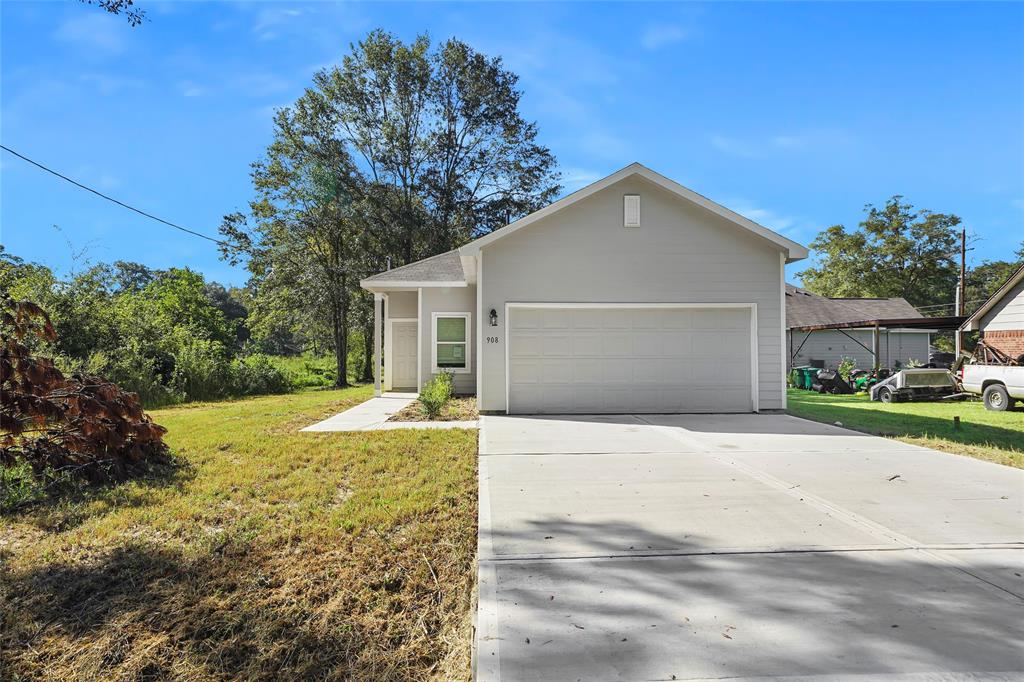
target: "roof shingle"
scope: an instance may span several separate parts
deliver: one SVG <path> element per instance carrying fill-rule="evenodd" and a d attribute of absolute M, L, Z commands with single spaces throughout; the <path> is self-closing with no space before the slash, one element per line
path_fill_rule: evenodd
<path fill-rule="evenodd" d="M 787 328 L 815 325 L 855 322 L 882 319 L 923 318 L 921 314 L 903 298 L 830 298 L 821 296 L 786 283 L 786 318 Z"/>
<path fill-rule="evenodd" d="M 464 282 L 465 278 L 458 249 L 433 256 L 365 278 L 362 282 Z"/>

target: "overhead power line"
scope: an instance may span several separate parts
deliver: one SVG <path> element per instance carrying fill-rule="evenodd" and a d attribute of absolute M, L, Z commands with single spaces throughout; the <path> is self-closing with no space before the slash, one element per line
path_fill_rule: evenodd
<path fill-rule="evenodd" d="M 26 156 L 4 145 L 0 144 L 1 149 L 55 176 L 104 199 L 136 213 L 173 228 L 192 235 L 226 247 L 232 247 L 229 243 L 179 225 L 137 208 L 81 183 Z"/>

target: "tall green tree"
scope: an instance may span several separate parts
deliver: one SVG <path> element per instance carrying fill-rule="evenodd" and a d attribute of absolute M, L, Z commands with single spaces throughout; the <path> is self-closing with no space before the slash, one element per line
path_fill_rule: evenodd
<path fill-rule="evenodd" d="M 254 291 L 273 304 L 295 307 L 324 322 L 331 331 L 331 344 L 335 355 L 338 387 L 348 385 L 347 357 L 350 301 L 358 282 L 356 246 L 364 226 L 359 208 L 359 178 L 346 148 L 335 136 L 337 121 L 319 96 L 308 92 L 291 107 L 277 111 L 274 122 L 274 140 L 268 148 L 266 158 L 253 164 L 252 175 L 257 197 L 250 204 L 251 222 L 243 213 L 227 216 L 220 230 L 236 246 L 224 253 L 230 259 L 247 258 Z"/>
<path fill-rule="evenodd" d="M 338 117 L 338 135 L 358 162 L 378 236 L 378 248 L 393 256 L 395 266 L 456 247 L 551 202 L 560 189 L 555 159 L 549 150 L 537 142 L 537 125 L 524 119 L 519 110 L 518 76 L 505 69 L 501 59 L 480 54 L 454 37 L 434 49 L 425 35 L 408 44 L 379 29 L 351 48 L 341 65 L 315 74 L 313 90 Z"/>
<path fill-rule="evenodd" d="M 880 208 L 870 204 L 866 206 L 867 217 L 852 232 L 841 224 L 830 227 L 819 234 L 810 245 L 817 255 L 817 264 L 803 271 L 801 276 L 804 286 L 812 292 L 831 297 L 902 297 L 915 306 L 929 306 L 953 302 L 959 275 L 959 232 L 955 228 L 962 222 L 956 215 L 917 210 L 900 195 L 891 198 Z"/>
<path fill-rule="evenodd" d="M 560 189 L 553 154 L 537 142 L 537 127 L 520 115 L 516 76 L 504 68 L 500 58 L 486 57 L 454 38 L 433 49 L 425 35 L 408 44 L 383 31 L 375 31 L 353 47 L 340 66 L 320 71 L 295 105 L 276 113 L 274 139 L 264 159 L 253 165 L 255 196 L 248 215 L 227 216 L 221 231 L 234 243 L 227 256 L 248 259 L 254 295 L 252 328 L 276 334 L 291 321 L 324 321 L 337 360 L 339 382 L 345 382 L 349 327 L 359 330 L 366 359 L 372 351 L 372 308 L 369 295 L 359 289 L 358 280 L 370 274 L 448 250 L 549 203 Z M 372 371 L 371 362 L 359 362 L 365 374 Z"/>

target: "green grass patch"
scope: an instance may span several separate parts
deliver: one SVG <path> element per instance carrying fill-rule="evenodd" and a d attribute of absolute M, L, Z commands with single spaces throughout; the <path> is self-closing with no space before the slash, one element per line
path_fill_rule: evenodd
<path fill-rule="evenodd" d="M 0 518 L 0 640 L 7 674 L 35 679 L 163 678 L 186 679 L 428 679 L 434 676 L 468 677 L 469 634 L 476 537 L 476 431 L 402 430 L 361 433 L 300 433 L 296 430 L 371 397 L 371 386 L 335 391 L 313 391 L 217 403 L 198 403 L 152 412 L 154 420 L 170 429 L 167 438 L 179 465 L 161 475 L 47 500 Z"/>
<path fill-rule="evenodd" d="M 296 388 L 330 387 L 334 385 L 337 374 L 334 356 L 318 356 L 308 353 L 303 355 L 291 356 L 270 356 L 271 363 L 286 374 Z"/>
<path fill-rule="evenodd" d="M 988 411 L 977 401 L 912 402 L 886 404 L 870 401 L 867 395 L 831 395 L 796 389 L 788 389 L 788 411 L 796 416 L 828 423 L 841 422 L 844 427 L 872 434 L 896 438 L 902 441 L 1024 469 L 1024 410 L 1001 412 Z M 960 417 L 960 428 L 954 428 L 954 416 Z"/>

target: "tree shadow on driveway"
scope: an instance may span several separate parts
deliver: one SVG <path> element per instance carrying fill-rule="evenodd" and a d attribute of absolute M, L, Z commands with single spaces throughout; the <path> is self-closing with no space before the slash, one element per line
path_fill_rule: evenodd
<path fill-rule="evenodd" d="M 497 644 L 502 679 L 673 679 L 860 674 L 871 680 L 894 674 L 995 673 L 992 679 L 1020 679 L 1024 674 L 1024 628 L 1022 592 L 1021 549 L 987 550 L 969 565 L 971 572 L 993 572 L 1007 577 L 1001 588 L 980 580 L 929 553 L 895 547 L 884 551 L 757 552 L 717 554 L 696 535 L 685 542 L 653 534 L 640 527 L 624 528 L 621 522 L 583 524 L 560 519 L 555 532 L 584 536 L 600 556 L 599 538 L 632 533 L 636 547 L 678 545 L 678 554 L 670 556 L 626 556 L 612 543 L 605 558 L 502 560 L 483 563 L 485 576 L 489 570 L 496 580 Z M 488 637 L 488 623 L 481 621 L 482 634 Z"/>

